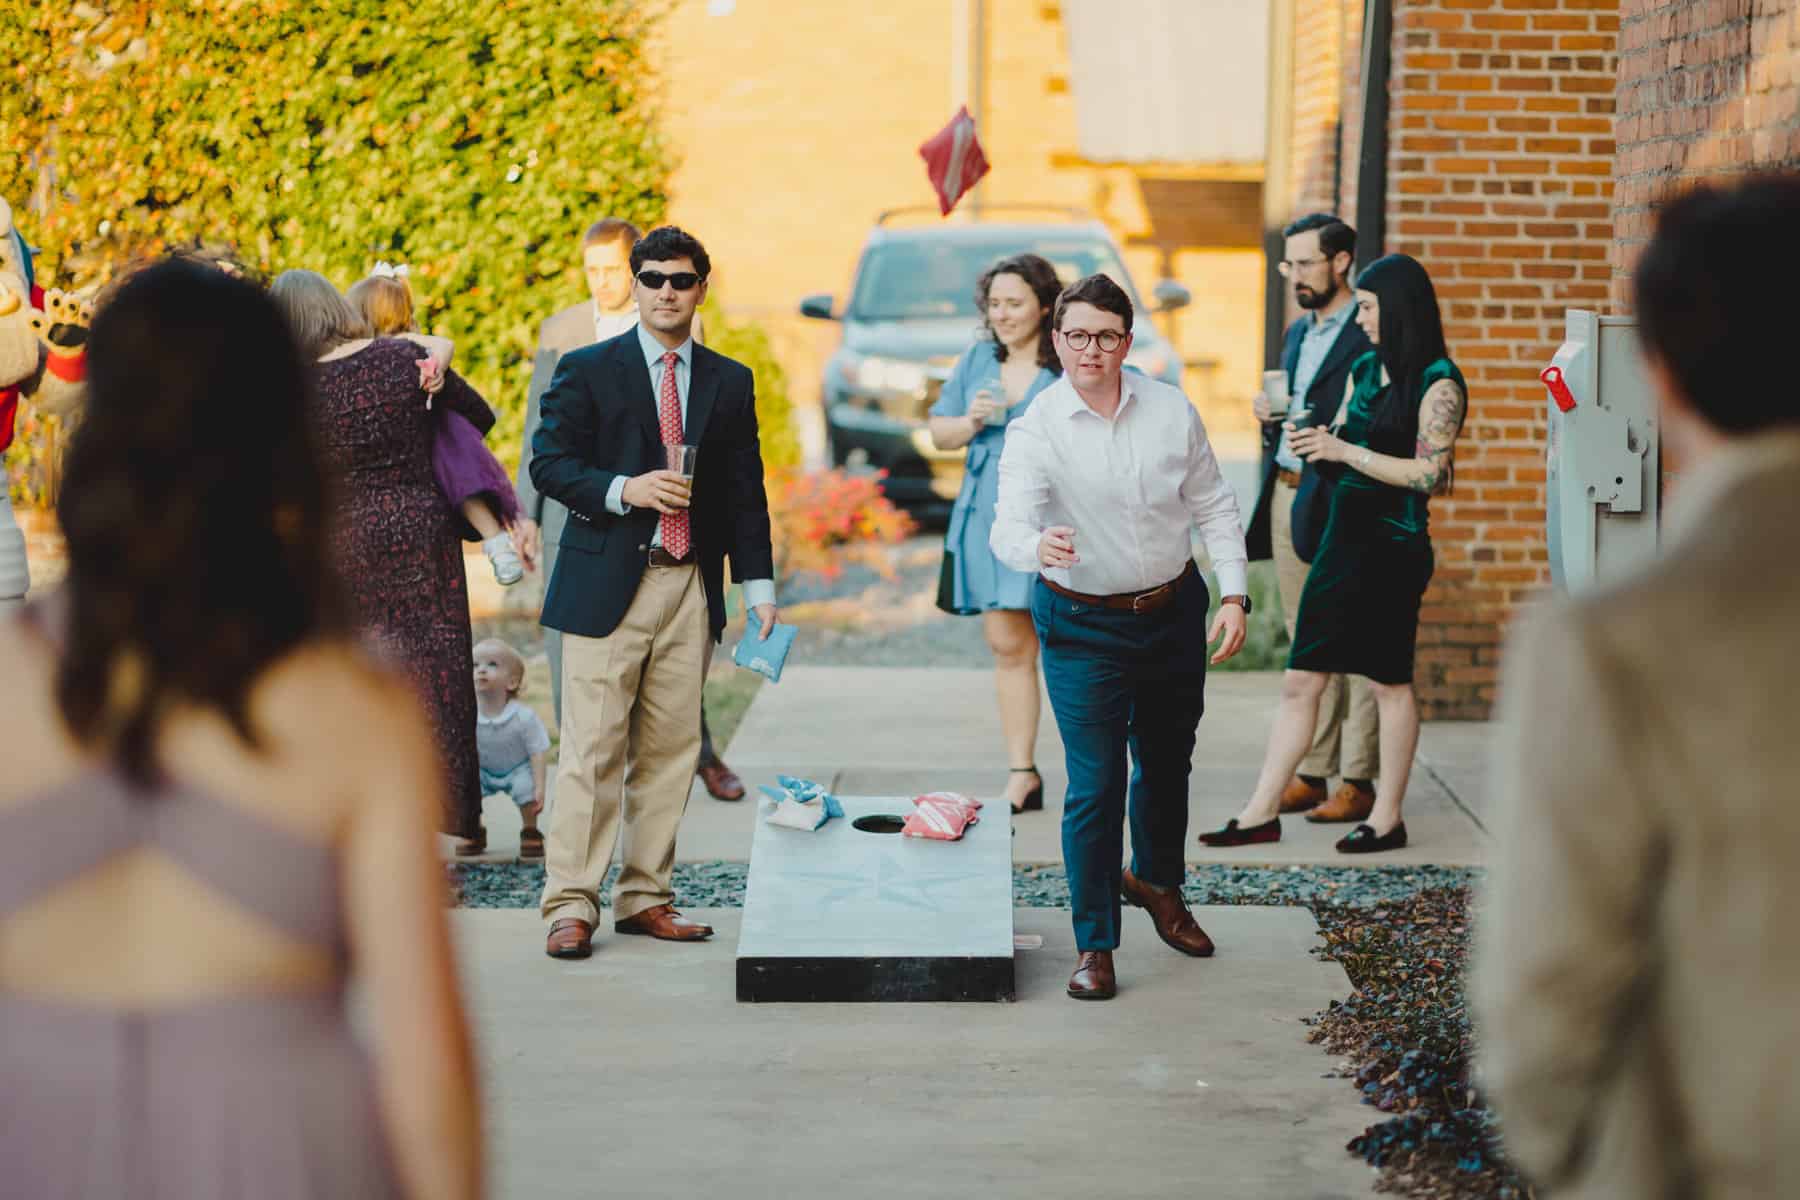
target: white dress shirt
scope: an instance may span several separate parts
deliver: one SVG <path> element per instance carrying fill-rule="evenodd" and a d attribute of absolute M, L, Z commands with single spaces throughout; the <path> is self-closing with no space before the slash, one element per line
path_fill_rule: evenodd
<path fill-rule="evenodd" d="M 659 416 L 665 367 L 664 357 L 669 351 L 637 322 L 634 314 L 631 319 L 638 331 L 638 341 L 645 357 Z M 684 439 L 688 436 L 688 405 L 694 340 L 691 336 L 673 351 L 677 356 L 674 368 Z M 748 608 L 775 603 L 774 581 L 767 579 L 754 579 L 743 582 L 745 604 Z M 605 502 L 609 510 L 621 516 L 631 511 L 631 506 L 623 500 L 623 491 L 627 477 L 621 474 L 612 482 Z M 661 520 L 660 516 L 650 542 L 656 546 L 662 545 Z"/>
<path fill-rule="evenodd" d="M 1066 376 L 1041 392 L 1023 416 L 1010 424 L 999 467 L 999 495 L 989 545 L 1001 562 L 1014 570 L 1036 572 L 1071 590 L 1100 595 L 1137 592 L 1158 587 L 1178 577 L 1192 559 L 1191 532 L 1198 527 L 1224 595 L 1247 594 L 1247 554 L 1236 497 L 1221 472 L 1198 414 L 1180 389 L 1127 370 L 1120 375 L 1120 407 L 1110 420 L 1091 410 Z M 1038 546 L 1045 528 L 1071 526 L 1077 564 L 1068 568 L 1045 568 L 1038 559 Z"/>
<path fill-rule="evenodd" d="M 639 315 L 635 306 L 618 313 L 607 313 L 602 311 L 596 302 L 593 306 L 593 316 L 596 342 L 604 342 L 620 335 L 638 325 Z"/>

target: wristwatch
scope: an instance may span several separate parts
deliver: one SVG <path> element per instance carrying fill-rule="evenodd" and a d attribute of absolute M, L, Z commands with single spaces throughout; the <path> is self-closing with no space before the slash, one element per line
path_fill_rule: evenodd
<path fill-rule="evenodd" d="M 1221 596 L 1220 604 L 1235 604 L 1241 607 L 1246 617 L 1252 611 L 1252 604 L 1250 596 L 1243 594 Z"/>

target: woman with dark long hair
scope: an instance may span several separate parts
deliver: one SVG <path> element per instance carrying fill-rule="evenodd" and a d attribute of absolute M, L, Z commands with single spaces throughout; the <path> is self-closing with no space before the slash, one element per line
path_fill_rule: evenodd
<path fill-rule="evenodd" d="M 1005 795 L 1014 812 L 1042 809 L 1044 786 L 1033 761 L 1040 711 L 1036 637 L 1028 608 L 1033 575 L 1008 569 L 998 561 L 987 544 L 997 502 L 998 468 L 1008 423 L 1026 411 L 1036 395 L 1061 375 L 1049 331 L 1053 309 L 1062 286 L 1051 263 L 1036 254 L 1023 254 L 999 260 L 978 278 L 975 299 L 982 316 L 982 335 L 959 360 L 930 411 L 929 433 L 940 451 L 967 447 L 963 482 L 949 520 L 938 604 L 955 615 L 981 615 L 986 639 L 995 658 L 998 704 L 1010 766 Z"/>
<path fill-rule="evenodd" d="M 1223 847 L 1280 840 L 1279 794 L 1308 748 L 1320 694 L 1330 674 L 1355 674 L 1369 678 L 1379 711 L 1382 772 L 1371 817 L 1336 844 L 1344 854 L 1401 849 L 1408 840 L 1401 809 L 1420 726 L 1412 681 L 1420 602 L 1435 565 L 1428 530 L 1428 498 L 1451 489 L 1454 445 L 1466 413 L 1466 384 L 1447 352 L 1435 290 L 1425 269 L 1414 258 L 1394 253 L 1372 263 L 1356 278 L 1357 320 L 1376 348 L 1353 364 L 1348 395 L 1332 429 L 1289 429 L 1294 451 L 1335 479 L 1327 523 L 1303 591 L 1282 697 L 1258 782 L 1249 804 L 1221 830 L 1201 835 L 1204 844 Z"/>
<path fill-rule="evenodd" d="M 453 972 L 432 830 L 442 778 L 427 724 L 410 690 L 359 654 L 327 546 L 332 506 L 309 411 L 309 370 L 275 305 L 255 286 L 198 263 L 170 261 L 142 270 L 116 291 L 91 327 L 86 418 L 68 456 L 58 511 L 70 562 L 64 590 L 0 625 L 8 715 L 0 732 L 0 1079 L 0 1151 L 10 1195 L 61 1196 L 476 1197 L 481 1191 L 481 1143 L 470 1046 Z M 374 1062 L 351 1033 L 343 991 L 354 973 L 371 1001 Z"/>

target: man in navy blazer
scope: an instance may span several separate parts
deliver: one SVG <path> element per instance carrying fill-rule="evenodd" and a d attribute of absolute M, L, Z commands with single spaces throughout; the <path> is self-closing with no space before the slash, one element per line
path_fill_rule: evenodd
<path fill-rule="evenodd" d="M 559 769 L 546 844 L 546 882 L 540 908 L 550 927 L 546 948 L 551 957 L 586 958 L 599 913 L 598 893 L 622 830 L 625 854 L 613 901 L 615 931 L 681 941 L 702 940 L 713 932 L 674 911 L 670 886 L 676 835 L 700 752 L 699 717 L 707 642 L 718 642 L 725 626 L 723 561 L 728 555 L 752 615 L 766 636 L 776 621 L 771 541 L 751 370 L 694 342 L 692 330 L 711 264 L 697 238 L 669 225 L 646 234 L 630 251 L 641 320 L 635 329 L 563 355 L 541 401 L 529 472 L 538 490 L 569 509 L 541 620 L 563 634 L 563 707 Z M 698 446 L 691 483 L 668 467 L 667 445 Z"/>
<path fill-rule="evenodd" d="M 1344 398 L 1351 364 L 1372 346 L 1354 319 L 1355 299 L 1349 276 L 1354 262 L 1355 232 L 1330 214 L 1315 213 L 1293 222 L 1284 230 L 1285 246 L 1281 272 L 1291 283 L 1304 315 L 1287 330 L 1280 364 L 1288 376 L 1290 420 L 1300 425 L 1332 425 Z M 1373 781 L 1379 770 L 1379 731 L 1376 707 L 1365 679 L 1333 676 L 1322 698 L 1313 744 L 1283 797 L 1282 812 L 1307 812 L 1309 821 L 1335 823 L 1365 820 L 1374 802 Z M 1245 541 L 1251 560 L 1274 558 L 1287 628 L 1291 642 L 1309 563 L 1318 548 L 1329 506 L 1331 483 L 1310 464 L 1303 462 L 1284 445 L 1281 421 L 1271 419 L 1266 399 L 1259 393 L 1255 404 L 1263 435 L 1263 482 Z M 1341 772 L 1343 784 L 1327 801 L 1327 779 Z"/>

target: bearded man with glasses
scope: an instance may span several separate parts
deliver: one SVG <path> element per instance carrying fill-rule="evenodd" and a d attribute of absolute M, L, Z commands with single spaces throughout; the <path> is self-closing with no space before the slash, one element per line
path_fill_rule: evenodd
<path fill-rule="evenodd" d="M 1048 691 L 1065 749 L 1069 787 L 1063 804 L 1062 839 L 1079 958 L 1067 992 L 1074 999 L 1107 1000 L 1117 992 L 1112 955 L 1120 940 L 1121 898 L 1148 910 L 1159 938 L 1181 953 L 1204 958 L 1215 948 L 1181 899 L 1191 760 L 1202 710 L 1208 645 L 1221 642 L 1209 662 L 1220 663 L 1243 647 L 1249 608 L 1244 540 L 1235 496 L 1223 477 L 1198 414 L 1181 390 L 1121 368 L 1131 345 L 1133 307 L 1120 285 L 1096 274 L 1065 289 L 1055 304 L 1051 334 L 1064 371 L 1010 427 L 1000 463 L 997 511 L 989 545 L 1006 567 L 1038 573 L 1029 602 Z M 1200 531 L 1224 594 L 1218 614 L 1208 629 L 1208 590 L 1190 554 L 1193 530 Z M 1129 808 L 1133 862 L 1123 870 L 1123 827 Z"/>
<path fill-rule="evenodd" d="M 1280 273 L 1291 285 L 1302 316 L 1287 329 L 1280 364 L 1291 400 L 1287 416 L 1299 428 L 1329 425 L 1344 399 L 1351 365 L 1373 347 L 1354 319 L 1355 301 L 1349 278 L 1354 265 L 1355 231 L 1331 214 L 1313 213 L 1287 225 Z M 1380 759 L 1378 711 L 1369 681 L 1359 676 L 1331 675 L 1322 694 L 1310 749 L 1281 798 L 1281 813 L 1305 812 L 1310 823 L 1354 823 L 1366 820 L 1372 811 Z M 1253 404 L 1263 438 L 1263 479 L 1246 538 L 1251 561 L 1273 559 L 1288 637 L 1294 638 L 1300 599 L 1328 512 L 1331 482 L 1294 453 L 1265 394 L 1259 391 Z M 1341 786 L 1328 796 L 1328 779 L 1341 776 Z"/>
<path fill-rule="evenodd" d="M 612 339 L 563 355 L 541 400 L 541 423 L 533 439 L 530 475 L 538 490 L 568 507 L 569 519 L 546 595 L 542 622 L 563 634 L 560 762 L 546 841 L 546 881 L 540 909 L 550 927 L 545 952 L 559 958 L 586 958 L 599 914 L 598 892 L 623 829 L 625 854 L 613 901 L 616 932 L 680 941 L 703 940 L 713 931 L 675 912 L 671 884 L 676 836 L 700 753 L 700 704 L 708 644 L 718 642 L 725 626 L 723 560 L 729 554 L 734 580 L 743 583 L 749 618 L 766 637 L 776 622 L 770 525 L 750 369 L 696 343 L 691 333 L 712 264 L 698 239 L 667 225 L 642 237 L 630 252 L 640 322 Z"/>

